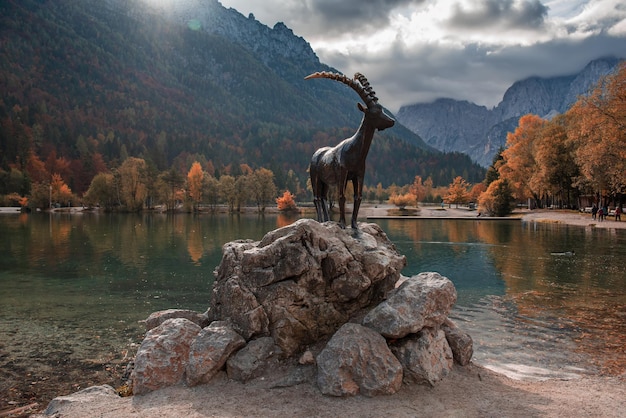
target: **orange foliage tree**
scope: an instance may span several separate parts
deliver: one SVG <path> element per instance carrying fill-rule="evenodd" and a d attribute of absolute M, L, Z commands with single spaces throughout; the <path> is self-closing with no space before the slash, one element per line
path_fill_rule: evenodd
<path fill-rule="evenodd" d="M 387 200 L 392 204 L 398 207 L 402 210 L 408 206 L 412 204 L 416 205 L 417 199 L 414 193 L 409 193 L 403 194 L 394 194 Z"/>
<path fill-rule="evenodd" d="M 507 179 L 513 190 L 514 195 L 519 201 L 530 197 L 539 198 L 541 191 L 530 187 L 538 184 L 533 182 L 533 177 L 538 171 L 538 165 L 536 159 L 536 144 L 541 137 L 541 133 L 546 121 L 538 116 L 530 114 L 520 117 L 518 126 L 514 132 L 507 134 L 506 148 L 502 153 L 504 162 L 499 169 L 500 178 Z"/>
<path fill-rule="evenodd" d="M 617 71 L 613 75 L 603 78 L 589 96 L 580 99 L 567 113 L 568 121 L 568 137 L 573 143 L 575 160 L 580 168 L 580 175 L 577 184 L 595 192 L 612 194 L 625 193 L 626 183 L 626 62 L 622 62 Z"/>
<path fill-rule="evenodd" d="M 286 190 L 283 195 L 277 198 L 276 201 L 278 209 L 282 211 L 288 211 L 296 209 L 296 205 L 294 197 L 290 191 Z"/>
<path fill-rule="evenodd" d="M 447 194 L 444 197 L 444 201 L 449 204 L 455 203 L 458 208 L 458 205 L 469 202 L 470 196 L 468 190 L 470 186 L 465 179 L 458 175 L 449 186 Z"/>
<path fill-rule="evenodd" d="M 203 184 L 204 174 L 200 163 L 196 161 L 192 164 L 191 168 L 188 173 L 187 178 L 188 193 L 193 203 L 195 209 L 197 210 L 199 204 L 202 200 L 203 188 Z"/>

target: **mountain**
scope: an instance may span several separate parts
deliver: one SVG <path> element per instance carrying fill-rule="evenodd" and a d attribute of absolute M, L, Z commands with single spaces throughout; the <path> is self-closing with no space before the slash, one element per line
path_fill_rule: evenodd
<path fill-rule="evenodd" d="M 9 172 L 13 167 L 24 171 L 31 151 L 49 167 L 62 166 L 64 179 L 77 194 L 85 191 L 92 177 L 104 166 L 112 170 L 128 156 L 143 157 L 156 172 L 175 167 L 184 173 L 195 159 L 215 170 L 215 174 L 236 173 L 241 164 L 272 169 L 279 187 L 284 188 L 288 172 L 304 187 L 310 157 L 318 147 L 337 144 L 356 130 L 362 115 L 357 108 L 358 95 L 345 85 L 329 80 L 303 80 L 312 71 L 337 71 L 321 63 L 309 44 L 281 22 L 270 28 L 213 0 L 5 0 L 0 3 L 0 117 L 0 174 Z M 432 176 L 436 185 L 450 184 L 454 176 L 463 173 L 470 182 L 481 181 L 485 170 L 460 153 L 442 153 L 425 144 L 420 137 L 399 123 L 392 129 L 377 133 L 368 158 L 367 185 L 411 184 L 415 175 Z"/>
<path fill-rule="evenodd" d="M 581 72 L 571 75 L 546 78 L 532 77 L 514 83 L 505 93 L 503 99 L 495 108 L 491 109 L 468 102 L 449 99 L 438 99 L 431 103 L 420 103 L 401 107 L 397 115 L 399 121 L 424 139 L 426 143 L 442 151 L 450 152 L 455 151 L 464 153 L 483 166 L 488 166 L 499 149 L 505 145 L 507 133 L 514 131 L 521 116 L 530 113 L 546 118 L 565 112 L 580 96 L 589 92 L 600 78 L 614 71 L 620 60 L 612 56 L 591 61 Z"/>

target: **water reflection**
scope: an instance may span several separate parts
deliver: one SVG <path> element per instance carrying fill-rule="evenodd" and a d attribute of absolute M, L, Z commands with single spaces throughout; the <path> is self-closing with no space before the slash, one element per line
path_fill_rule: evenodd
<path fill-rule="evenodd" d="M 459 292 L 459 302 L 455 315 L 477 340 L 477 359 L 497 370 L 526 377 L 558 376 L 565 377 L 584 371 L 616 374 L 624 371 L 626 363 L 626 341 L 623 337 L 626 331 L 626 267 L 622 261 L 626 255 L 626 231 L 575 227 L 553 224 L 464 220 L 459 221 L 443 220 L 429 221 L 389 220 L 380 223 L 408 259 L 407 275 L 430 270 L 437 271 L 453 280 Z"/>
<path fill-rule="evenodd" d="M 163 214 L 111 215 L 86 213 L 81 215 L 52 214 L 0 215 L 0 343 L 3 351 L 24 362 L 24 369 L 40 366 L 52 370 L 58 358 L 91 359 L 116 358 L 134 342 L 140 341 L 144 329 L 138 322 L 155 310 L 178 307 L 204 311 L 209 304 L 214 268 L 220 264 L 222 244 L 237 239 L 260 239 L 267 232 L 295 221 L 296 217 L 281 215 L 167 215 Z M 437 220 L 389 220 L 378 222 L 407 259 L 406 276 L 425 271 L 437 271 L 453 280 L 460 296 L 453 316 L 474 338 L 476 345 L 475 361 L 523 377 L 566 376 L 586 372 L 622 373 L 626 362 L 626 271 L 623 261 L 626 255 L 626 231 L 524 223 L 519 221 Z M 23 351 L 30 341 L 42 341 L 35 363 L 32 353 Z M 573 256 L 552 255 L 572 250 Z"/>

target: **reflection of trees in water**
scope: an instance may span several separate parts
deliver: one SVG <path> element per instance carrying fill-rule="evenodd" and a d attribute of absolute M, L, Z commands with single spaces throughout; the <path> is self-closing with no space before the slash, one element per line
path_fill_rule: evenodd
<path fill-rule="evenodd" d="M 607 279 L 607 266 L 614 266 L 615 262 L 608 262 L 606 252 L 618 244 L 616 236 L 607 231 L 549 225 L 522 228 L 520 233 L 512 234 L 504 247 L 492 247 L 491 254 L 495 264 L 507 286 L 507 294 L 516 304 L 519 314 L 524 317 L 544 319 L 548 317 L 555 332 L 563 329 L 575 333 L 579 330 L 578 336 L 575 340 L 579 351 L 590 356 L 593 362 L 603 373 L 620 374 L 626 370 L 626 318 L 623 314 L 626 310 L 626 275 L 624 269 L 613 271 L 614 280 Z M 574 255 L 555 255 L 551 253 L 576 250 Z M 555 236 L 561 237 L 557 242 Z"/>
<path fill-rule="evenodd" d="M 413 241 L 413 250 L 420 255 L 425 250 L 420 243 L 431 242 L 467 243 L 474 242 L 486 244 L 486 254 L 505 284 L 507 298 L 514 302 L 520 318 L 532 318 L 546 324 L 546 333 L 561 332 L 578 335 L 575 339 L 578 351 L 588 355 L 602 372 L 617 375 L 626 371 L 626 316 L 626 269 L 615 261 L 626 257 L 626 244 L 619 234 L 609 230 L 588 229 L 554 224 L 523 224 L 518 222 L 429 220 L 388 220 L 384 230 L 397 239 Z M 576 254 L 555 256 L 551 253 L 572 251 Z M 451 246 L 460 252 L 464 246 Z"/>

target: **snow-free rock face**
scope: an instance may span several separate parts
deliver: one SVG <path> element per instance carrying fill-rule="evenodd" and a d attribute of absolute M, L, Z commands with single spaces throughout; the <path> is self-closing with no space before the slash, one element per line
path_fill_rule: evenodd
<path fill-rule="evenodd" d="M 359 231 L 345 230 L 331 222 L 322 224 L 310 219 L 302 219 L 291 225 L 268 233 L 261 242 L 239 241 L 229 243 L 224 246 L 222 262 L 217 271 L 209 315 L 210 319 L 230 321 L 234 329 L 247 339 L 270 335 L 288 357 L 325 337 L 329 337 L 355 314 L 366 307 L 375 306 L 395 284 L 406 261 L 396 250 L 383 231 L 376 224 L 361 224 Z"/>
<path fill-rule="evenodd" d="M 417 333 L 425 327 L 438 327 L 444 323 L 457 299 L 456 289 L 450 280 L 434 272 L 426 272 L 405 280 L 399 287 L 391 292 L 387 299 L 367 314 L 363 321 L 364 325 L 376 330 L 382 335 L 389 338 L 402 338 L 412 333 Z"/>
<path fill-rule="evenodd" d="M 516 82 L 507 89 L 502 100 L 496 107 L 491 109 L 465 101 L 441 98 L 429 103 L 419 103 L 402 106 L 396 114 L 398 121 L 420 136 L 428 145 L 445 152 L 461 152 L 467 154 L 475 161 L 484 166 L 489 166 L 498 150 L 505 145 L 508 132 L 513 132 L 518 125 L 519 117 L 529 113 L 550 119 L 557 114 L 566 112 L 580 95 L 587 95 L 592 87 L 603 77 L 615 71 L 621 59 L 606 56 L 590 62 L 579 73 L 553 77 L 531 77 Z"/>
<path fill-rule="evenodd" d="M 451 371 L 453 364 L 453 355 L 443 330 L 434 328 L 424 328 L 417 333 L 392 344 L 391 350 L 398 359 L 402 365 L 404 370 L 404 381 L 408 383 L 426 383 L 433 385 L 443 379 Z"/>
<path fill-rule="evenodd" d="M 185 318 L 176 318 L 167 320 L 147 333 L 136 355 L 134 369 L 132 373 L 133 394 L 144 394 L 157 389 L 177 384 L 183 379 L 189 356 L 189 347 L 202 328 Z"/>
<path fill-rule="evenodd" d="M 191 386 L 209 382 L 223 367 L 230 355 L 246 345 L 246 341 L 226 324 L 216 321 L 207 327 L 201 330 L 191 343 L 188 361 L 186 365 L 186 383 Z"/>
<path fill-rule="evenodd" d="M 341 396 L 361 394 L 368 396 L 385 395 L 392 394 L 398 391 L 402 383 L 403 369 L 401 364 L 388 347 L 385 340 L 382 336 L 371 329 L 357 324 L 347 323 L 336 332 L 323 350 L 317 357 L 317 383 L 322 393 L 335 396 Z"/>

